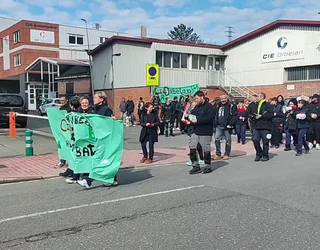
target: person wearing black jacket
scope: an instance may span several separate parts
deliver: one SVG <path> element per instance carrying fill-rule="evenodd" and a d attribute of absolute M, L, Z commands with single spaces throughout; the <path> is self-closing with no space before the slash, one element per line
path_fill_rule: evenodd
<path fill-rule="evenodd" d="M 256 152 L 256 156 L 255 161 L 269 161 L 269 141 L 272 137 L 271 132 L 273 113 L 273 107 L 266 100 L 266 96 L 263 92 L 258 95 L 258 101 L 255 105 L 251 107 L 249 115 L 250 117 L 253 135 L 253 141 Z M 262 141 L 263 147 L 261 148 L 260 142 Z"/>
<path fill-rule="evenodd" d="M 129 97 L 126 103 L 126 114 L 129 119 L 129 121 L 131 124 L 131 126 L 134 126 L 134 110 L 135 106 L 133 101 L 132 98 L 133 97 Z"/>
<path fill-rule="evenodd" d="M 282 141 L 283 124 L 284 120 L 283 105 L 284 107 L 284 99 L 282 95 L 279 95 L 275 100 L 275 105 L 273 110 L 274 114 L 274 115 L 272 119 L 272 132 L 271 145 L 275 147 L 275 148 L 279 148 L 280 144 Z"/>
<path fill-rule="evenodd" d="M 175 116 L 176 109 L 175 111 L 176 106 L 172 103 L 169 97 L 168 97 L 163 107 L 163 116 L 165 128 L 165 136 L 168 137 L 170 131 L 170 136 L 174 136 L 173 131 Z"/>
<path fill-rule="evenodd" d="M 298 143 L 296 148 L 297 154 L 296 152 L 296 156 L 301 156 L 302 154 L 302 148 L 304 145 L 305 153 L 308 154 L 310 149 L 307 142 L 306 141 L 306 137 L 307 133 L 311 126 L 310 122 L 311 118 L 311 114 L 310 110 L 307 106 L 307 104 L 305 100 L 300 100 L 298 103 L 298 108 L 296 112 L 294 113 L 297 121 L 298 137 Z"/>
<path fill-rule="evenodd" d="M 288 151 L 292 150 L 291 149 L 291 136 L 293 139 L 293 143 L 295 147 L 296 147 L 298 143 L 297 124 L 296 118 L 294 114 L 298 107 L 297 108 L 297 103 L 296 99 L 291 99 L 289 102 L 287 107 L 285 107 L 284 129 L 286 136 L 285 149 L 283 150 Z"/>
<path fill-rule="evenodd" d="M 192 169 L 188 172 L 191 174 L 204 173 L 204 174 L 212 172 L 211 165 L 211 141 L 213 133 L 214 109 L 212 105 L 207 101 L 205 100 L 205 96 L 202 91 L 198 91 L 195 95 L 195 101 L 197 104 L 188 117 L 188 121 L 186 121 L 187 126 L 188 125 L 192 124 L 194 129 L 190 139 L 190 159 L 192 163 Z M 201 146 L 204 154 L 204 160 L 205 166 L 201 171 L 197 154 L 197 147 L 199 142 Z"/>
<path fill-rule="evenodd" d="M 231 142 L 232 144 L 231 136 L 231 132 L 233 128 L 235 128 L 237 117 L 237 110 L 236 106 L 231 104 L 227 96 L 223 94 L 220 98 L 220 102 L 218 106 L 217 107 L 216 114 L 214 122 L 215 132 L 215 140 L 216 152 L 216 156 L 215 160 L 219 160 L 221 159 L 228 160 L 231 152 Z M 223 137 L 225 138 L 226 142 L 225 148 L 225 152 L 223 158 L 221 156 L 221 141 Z"/>
<path fill-rule="evenodd" d="M 313 138 L 316 142 L 316 149 L 319 150 L 320 150 L 320 100 L 320 96 L 316 94 L 314 96 L 313 94 L 311 105 L 310 103 L 311 115 L 311 128 L 313 136 Z"/>
<path fill-rule="evenodd" d="M 154 108 L 153 103 L 149 102 L 145 104 L 145 109 L 147 109 L 143 111 L 141 119 L 141 123 L 142 129 L 141 129 L 139 141 L 140 141 L 143 153 L 143 157 L 140 162 L 143 163 L 150 164 L 153 162 L 154 152 L 154 144 L 159 141 L 158 140 L 158 127 L 160 123 L 159 119 L 158 114 L 154 112 Z M 146 148 L 147 141 L 149 144 L 149 153 L 147 150 L 147 146 Z"/>

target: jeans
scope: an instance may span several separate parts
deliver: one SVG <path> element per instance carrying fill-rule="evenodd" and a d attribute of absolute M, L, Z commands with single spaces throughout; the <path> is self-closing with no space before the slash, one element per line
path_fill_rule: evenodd
<path fill-rule="evenodd" d="M 221 141 L 224 136 L 226 141 L 225 149 L 225 153 L 224 155 L 230 156 L 231 150 L 231 135 L 230 130 L 225 128 L 219 127 L 216 128 L 215 137 L 216 155 L 219 156 L 221 156 Z"/>
<path fill-rule="evenodd" d="M 261 130 L 253 129 L 253 141 L 256 152 L 256 156 L 261 157 L 269 157 L 268 152 L 269 154 L 269 140 L 267 137 L 267 135 L 271 133 L 270 132 L 269 130 Z M 261 148 L 260 140 L 261 141 L 262 139 L 262 143 L 263 147 Z"/>
<path fill-rule="evenodd" d="M 199 144 L 201 145 L 203 153 L 205 165 L 208 166 L 212 165 L 211 164 L 211 144 L 212 136 L 199 136 L 195 134 L 192 134 L 190 140 L 189 149 L 190 147 L 190 158 L 193 167 L 199 166 L 199 164 L 197 154 L 197 150 L 199 150 Z"/>
<path fill-rule="evenodd" d="M 236 125 L 236 135 L 237 133 L 238 142 L 240 142 L 240 141 L 244 144 L 246 140 L 246 133 L 247 125 L 245 124 L 240 124 Z"/>
<path fill-rule="evenodd" d="M 174 123 L 171 121 L 165 121 L 165 134 L 167 137 L 170 131 L 170 135 L 173 135 L 173 131 Z"/>
<path fill-rule="evenodd" d="M 291 144 L 291 136 L 293 139 L 293 144 L 296 146 L 298 144 L 298 140 L 297 136 L 296 131 L 291 131 L 293 130 L 286 129 L 285 132 L 286 137 L 286 141 L 285 144 L 286 148 L 290 148 Z"/>
<path fill-rule="evenodd" d="M 149 154 L 148 153 L 146 145 L 148 141 L 148 140 L 146 140 L 142 142 L 141 145 L 144 157 L 144 158 L 148 159 L 153 160 L 154 154 L 154 142 L 150 142 L 149 140 Z"/>
<path fill-rule="evenodd" d="M 308 151 L 309 151 L 309 147 L 306 141 L 306 137 L 308 130 L 308 128 L 301 128 L 303 129 L 298 129 L 298 143 L 296 148 L 297 152 L 297 153 L 301 154 L 302 152 L 302 148 L 304 145 L 305 150 Z"/>

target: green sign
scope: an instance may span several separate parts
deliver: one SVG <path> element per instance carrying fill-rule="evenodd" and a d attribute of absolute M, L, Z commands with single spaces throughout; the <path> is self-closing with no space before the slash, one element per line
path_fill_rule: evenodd
<path fill-rule="evenodd" d="M 183 87 L 155 87 L 153 90 L 153 96 L 158 94 L 162 103 L 165 103 L 167 97 L 168 97 L 172 100 L 174 97 L 178 97 L 179 98 L 182 96 L 189 96 L 187 95 L 193 96 L 196 92 L 200 90 L 200 88 L 198 84 L 196 84 L 192 85 Z"/>
<path fill-rule="evenodd" d="M 115 121 L 111 118 L 98 115 L 88 115 L 76 113 L 67 113 L 54 108 L 48 109 L 48 117 L 51 129 L 58 146 L 58 152 L 60 159 L 65 159 L 68 163 L 70 168 L 76 173 L 89 173 L 90 178 L 110 184 L 114 183 L 114 178 L 118 171 L 122 162 L 123 150 L 123 124 Z"/>

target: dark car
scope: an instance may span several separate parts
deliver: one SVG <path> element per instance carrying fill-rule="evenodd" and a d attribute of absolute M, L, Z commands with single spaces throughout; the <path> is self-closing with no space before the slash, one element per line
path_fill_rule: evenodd
<path fill-rule="evenodd" d="M 9 112 L 15 112 L 25 114 L 27 114 L 27 109 L 24 102 L 23 98 L 19 95 L 15 94 L 0 94 L 0 124 L 3 124 L 8 125 L 9 123 Z M 27 117 L 23 117 L 17 116 L 16 118 L 16 122 L 17 126 L 24 127 L 26 127 L 27 123 Z"/>

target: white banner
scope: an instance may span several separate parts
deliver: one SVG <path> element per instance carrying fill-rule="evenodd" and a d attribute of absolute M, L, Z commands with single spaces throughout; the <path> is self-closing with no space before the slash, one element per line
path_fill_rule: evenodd
<path fill-rule="evenodd" d="M 303 32 L 299 31 L 292 31 L 294 30 L 288 31 L 278 30 L 267 35 L 262 38 L 262 48 L 261 59 L 262 63 L 267 63 L 283 61 L 303 59 L 305 51 L 305 43 L 304 36 Z"/>
<path fill-rule="evenodd" d="M 54 44 L 55 43 L 54 32 L 50 31 L 40 30 L 35 30 L 31 29 L 30 32 L 31 42 L 46 43 Z"/>

